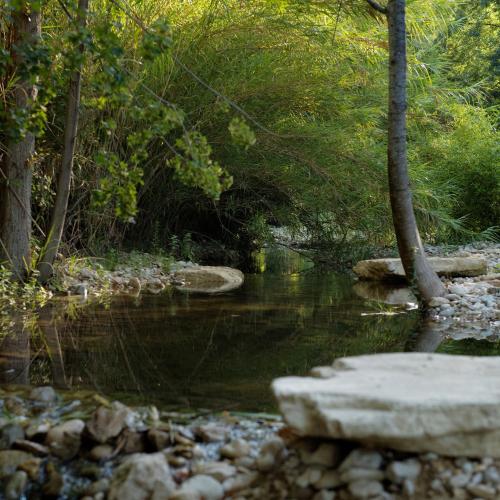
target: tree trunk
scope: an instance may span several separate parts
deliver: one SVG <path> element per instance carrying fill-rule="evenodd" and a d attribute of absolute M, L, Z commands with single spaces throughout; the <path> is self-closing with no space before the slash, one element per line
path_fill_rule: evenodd
<path fill-rule="evenodd" d="M 31 257 L 30 250 L 31 226 L 31 202 L 32 168 L 30 162 L 34 153 L 35 139 L 33 133 L 27 133 L 23 139 L 17 142 L 12 140 L 7 142 L 6 152 L 2 160 L 0 176 L 0 261 L 6 261 L 10 267 L 14 278 L 22 280 L 26 276 L 29 269 Z M 22 2 L 21 6 L 13 13 L 12 30 L 12 46 L 11 53 L 15 72 L 23 63 L 22 51 L 15 48 L 38 43 L 41 35 L 41 11 L 28 10 L 27 2 Z M 36 85 L 31 81 L 24 81 L 20 80 L 13 91 L 13 105 L 20 110 L 28 109 L 32 102 L 36 100 L 38 91 Z"/>
<path fill-rule="evenodd" d="M 39 281 L 44 284 L 53 274 L 53 264 L 61 242 L 67 210 L 73 166 L 74 153 L 77 134 L 80 101 L 82 60 L 79 65 L 71 75 L 69 88 L 66 117 L 63 158 L 58 177 L 56 196 L 49 230 L 47 234 L 47 239 L 38 264 L 39 276 Z M 78 26 L 85 27 L 88 7 L 88 0 L 79 0 L 78 7 Z M 82 43 L 78 48 L 81 59 L 84 51 L 84 46 Z"/>
<path fill-rule="evenodd" d="M 444 295 L 445 290 L 439 278 L 427 261 L 418 230 L 414 213 L 407 162 L 406 108 L 407 104 L 406 86 L 407 80 L 405 9 L 405 0 L 389 0 L 387 7 L 387 14 L 389 34 L 389 101 L 388 124 L 388 170 L 391 206 L 394 226 L 400 256 L 408 281 L 416 286 L 423 302 L 428 302 L 432 297 Z"/>

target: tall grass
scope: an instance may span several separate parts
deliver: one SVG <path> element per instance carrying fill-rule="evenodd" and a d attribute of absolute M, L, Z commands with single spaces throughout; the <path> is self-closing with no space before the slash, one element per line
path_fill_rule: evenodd
<path fill-rule="evenodd" d="M 167 246 L 173 235 L 190 234 L 199 241 L 217 240 L 220 245 L 247 251 L 263 239 L 268 225 L 283 225 L 298 229 L 305 227 L 318 247 L 355 241 L 389 246 L 394 241 L 388 201 L 385 150 L 386 125 L 387 51 L 386 25 L 377 18 L 338 10 L 299 10 L 292 4 L 281 10 L 269 2 L 206 0 L 183 2 L 143 0 L 129 3 L 146 24 L 164 15 L 173 23 L 174 54 L 204 81 L 252 115 L 258 144 L 246 150 L 232 143 L 227 127 L 237 112 L 175 64 L 170 52 L 149 63 L 140 60 L 136 49 L 141 30 L 125 17 L 121 18 L 128 70 L 135 76 L 132 90 L 138 100 L 149 91 L 179 105 L 187 114 L 187 126 L 204 132 L 213 147 L 215 158 L 231 173 L 235 182 L 216 205 L 199 191 L 181 185 L 168 167 L 169 146 L 159 141 L 150 145 L 151 159 L 144 167 L 145 183 L 139 194 L 139 214 L 133 226 L 118 222 L 111 211 L 91 212 L 90 194 L 103 174 L 93 163 L 93 154 L 104 145 L 110 149 L 126 153 L 125 138 L 130 131 L 147 127 L 124 109 L 115 114 L 116 131 L 103 135 L 100 125 L 104 112 L 84 111 L 76 166 L 75 187 L 68 219 L 67 242 L 94 251 L 114 245 Z M 409 4 L 409 38 L 410 84 L 409 130 L 410 162 L 416 208 L 422 231 L 428 241 L 467 238 L 498 222 L 498 133 L 493 129 L 491 116 L 479 107 L 481 86 L 461 86 L 449 79 L 450 58 L 441 43 L 454 19 L 456 1 L 427 2 L 419 0 Z M 85 75 L 87 83 L 93 79 L 91 67 Z M 83 91 L 87 96 L 93 92 L 89 83 Z"/>

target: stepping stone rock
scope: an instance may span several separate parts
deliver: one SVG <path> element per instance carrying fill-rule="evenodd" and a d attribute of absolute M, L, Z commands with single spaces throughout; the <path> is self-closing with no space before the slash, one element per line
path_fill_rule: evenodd
<path fill-rule="evenodd" d="M 353 440 L 369 446 L 378 446 L 413 452 L 433 452 L 449 456 L 500 457 L 500 359 L 493 357 L 476 357 L 418 353 L 390 353 L 338 359 L 331 367 L 321 367 L 314 370 L 316 377 L 286 377 L 275 380 L 272 387 L 285 420 L 300 436 Z"/>
<path fill-rule="evenodd" d="M 428 257 L 429 262 L 438 275 L 452 277 L 472 277 L 486 274 L 487 270 L 487 263 L 486 259 L 473 257 Z M 362 279 L 383 281 L 388 280 L 398 280 L 405 279 L 405 273 L 401 262 L 399 258 L 390 258 L 386 259 L 376 259 L 360 261 L 354 266 L 353 270 L 356 275 Z"/>
<path fill-rule="evenodd" d="M 224 293 L 238 288 L 243 284 L 244 276 L 242 272 L 234 268 L 219 266 L 196 266 L 182 269 L 174 273 L 173 277 L 176 282 L 181 282 L 184 284 L 175 286 L 176 289 L 185 292 L 207 294 Z"/>

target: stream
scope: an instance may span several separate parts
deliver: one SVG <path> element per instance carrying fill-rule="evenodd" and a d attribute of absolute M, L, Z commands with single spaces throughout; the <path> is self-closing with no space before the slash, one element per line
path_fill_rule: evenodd
<path fill-rule="evenodd" d="M 432 351 L 465 354 L 495 355 L 499 353 L 498 340 L 450 339 L 445 337 L 431 324 L 423 322 L 418 311 L 410 305 L 386 304 L 396 296 L 408 294 L 407 289 L 367 286 L 357 283 L 352 276 L 313 268 L 306 258 L 287 252 L 278 257 L 256 255 L 261 273 L 247 275 L 243 287 L 230 293 L 208 296 L 177 293 L 112 297 L 106 300 L 83 302 L 79 297 L 54 299 L 30 321 L 14 319 L 3 326 L 0 335 L 0 383 L 50 385 L 77 393 L 82 390 L 96 391 L 131 404 L 151 403 L 166 408 L 248 411 L 275 411 L 275 406 L 269 388 L 272 379 L 284 375 L 304 375 L 314 366 L 330 364 L 340 356 L 397 351 Z"/>

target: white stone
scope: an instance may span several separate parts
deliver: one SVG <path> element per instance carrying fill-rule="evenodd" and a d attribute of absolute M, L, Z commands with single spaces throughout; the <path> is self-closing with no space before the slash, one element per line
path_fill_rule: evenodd
<path fill-rule="evenodd" d="M 183 500 L 191 499 L 216 500 L 222 499 L 224 495 L 224 490 L 221 484 L 212 477 L 204 475 L 198 475 L 188 479 L 184 482 L 179 490 L 169 497 L 170 499 Z"/>
<path fill-rule="evenodd" d="M 486 259 L 474 257 L 468 257 L 464 258 L 456 257 L 428 257 L 428 261 L 433 269 L 441 276 L 465 276 L 469 277 L 485 274 L 487 270 L 487 263 Z M 400 279 L 405 277 L 405 273 L 403 267 L 399 258 L 390 258 L 388 259 L 376 259 L 360 261 L 354 266 L 353 270 L 356 275 L 363 279 L 376 280 Z"/>
<path fill-rule="evenodd" d="M 354 498 L 359 499 L 371 498 L 382 494 L 384 490 L 381 483 L 374 481 L 356 481 L 349 484 L 349 491 Z"/>
<path fill-rule="evenodd" d="M 449 304 L 449 299 L 448 299 L 444 297 L 433 297 L 429 302 L 429 307 L 438 307 L 445 304 Z"/>
<path fill-rule="evenodd" d="M 243 439 L 235 439 L 221 448 L 220 451 L 221 456 L 229 458 L 238 458 L 246 456 L 250 453 L 251 447 L 249 443 Z"/>
<path fill-rule="evenodd" d="M 345 459 L 339 467 L 339 471 L 343 472 L 351 468 L 379 469 L 381 465 L 383 460 L 382 456 L 379 452 L 372 450 L 367 450 L 358 448 L 352 451 Z"/>
<path fill-rule="evenodd" d="M 385 475 L 383 471 L 375 469 L 355 468 L 350 468 L 341 474 L 340 478 L 343 483 L 350 483 L 354 481 L 367 480 L 367 481 L 371 480 L 380 481 L 384 479 Z"/>
<path fill-rule="evenodd" d="M 108 500 L 144 500 L 152 498 L 168 498 L 175 488 L 175 484 L 171 477 L 169 467 L 164 454 L 160 453 L 146 454 L 138 453 L 130 456 L 119 466 L 115 470 L 112 477 Z"/>
<path fill-rule="evenodd" d="M 338 359 L 330 370 L 315 370 L 317 374 L 322 373 L 326 377 L 287 377 L 274 380 L 272 387 L 286 422 L 302 436 L 321 437 L 352 440 L 365 444 L 416 452 L 433 452 L 450 456 L 463 456 L 478 457 L 487 456 L 500 457 L 500 359 L 495 357 L 475 357 L 420 353 L 389 353 Z"/>
<path fill-rule="evenodd" d="M 322 490 L 317 492 L 314 496 L 312 500 L 334 500 L 337 494 L 333 491 L 326 490 Z"/>
<path fill-rule="evenodd" d="M 242 272 L 234 268 L 218 266 L 196 266 L 182 269 L 175 272 L 173 276 L 176 281 L 184 283 L 176 286 L 176 289 L 186 292 L 195 293 L 211 294 L 227 292 L 240 287 L 243 284 L 244 276 Z"/>
<path fill-rule="evenodd" d="M 398 484 L 402 483 L 406 479 L 414 480 L 420 475 L 421 469 L 421 465 L 419 461 L 414 459 L 410 459 L 405 461 L 396 461 L 390 464 L 387 470 L 387 475 L 389 479 L 393 482 Z"/>
<path fill-rule="evenodd" d="M 218 481 L 222 482 L 226 479 L 235 475 L 236 475 L 236 467 L 226 462 L 214 462 L 205 462 L 197 463 L 193 465 L 193 475 L 204 475 L 212 477 Z"/>
<path fill-rule="evenodd" d="M 482 499 L 498 499 L 495 488 L 485 485 L 477 484 L 479 485 L 470 485 L 466 488 L 471 494 Z"/>

